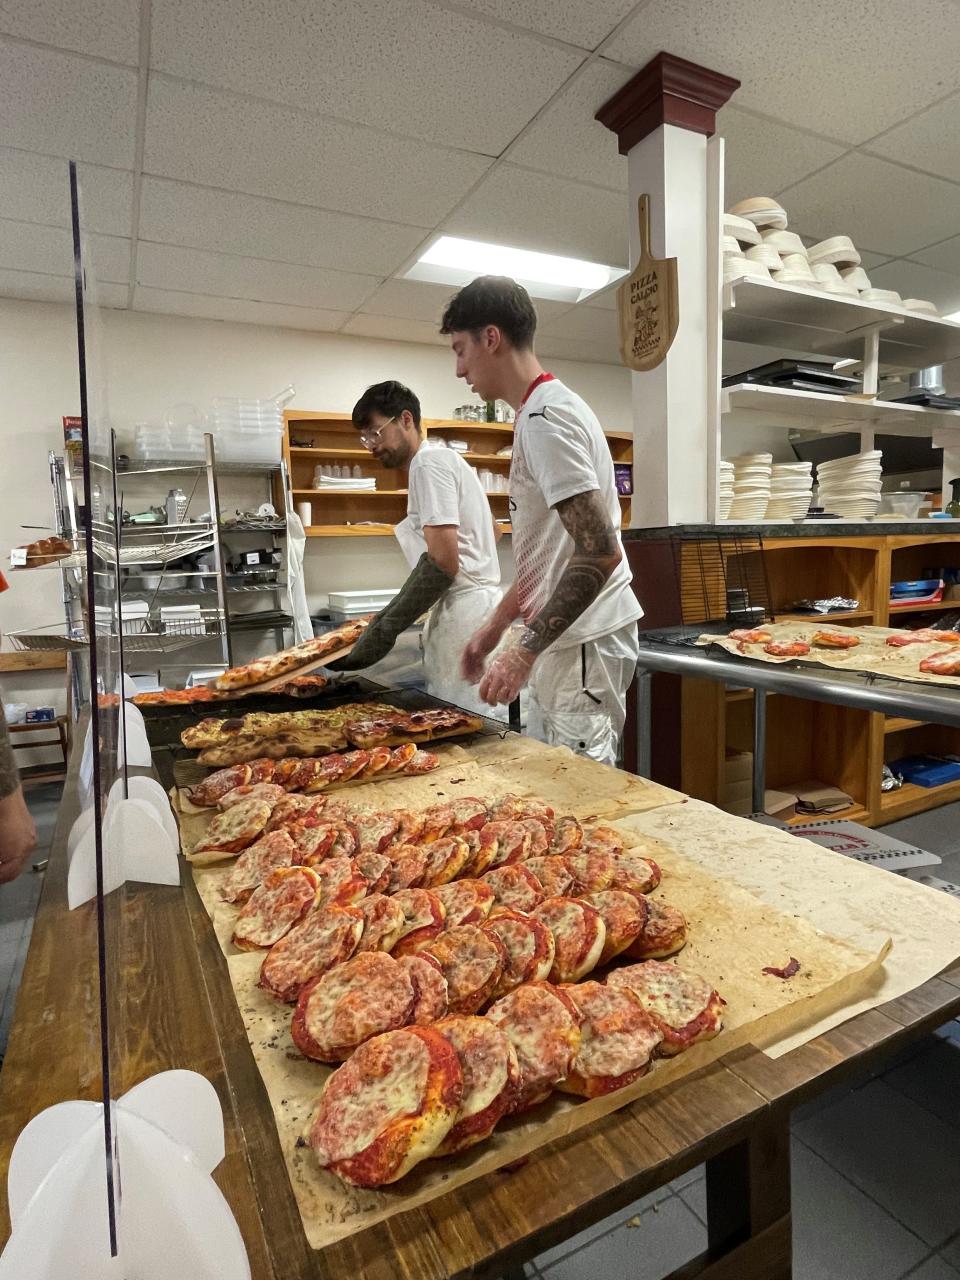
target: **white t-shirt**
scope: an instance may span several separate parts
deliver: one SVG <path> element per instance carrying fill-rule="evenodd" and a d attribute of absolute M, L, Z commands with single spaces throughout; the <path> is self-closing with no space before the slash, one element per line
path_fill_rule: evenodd
<path fill-rule="evenodd" d="M 479 586 L 497 587 L 501 580 L 491 508 L 476 472 L 455 450 L 425 442 L 411 460 L 408 477 L 408 516 L 396 529 L 396 534 L 408 563 L 413 567 L 427 549 L 423 532 L 424 526 L 457 526 L 460 568 L 451 588 L 454 592 Z"/>
<path fill-rule="evenodd" d="M 601 494 L 619 541 L 621 515 L 610 449 L 597 418 L 584 400 L 555 378 L 537 385 L 516 417 L 510 481 L 510 503 L 519 605 L 524 621 L 530 622 L 545 606 L 574 550 L 574 544 L 554 507 L 560 501 L 595 489 Z M 600 592 L 599 596 L 551 647 L 566 648 L 610 634 L 644 614 L 632 590 L 632 576 L 625 554 Z"/>

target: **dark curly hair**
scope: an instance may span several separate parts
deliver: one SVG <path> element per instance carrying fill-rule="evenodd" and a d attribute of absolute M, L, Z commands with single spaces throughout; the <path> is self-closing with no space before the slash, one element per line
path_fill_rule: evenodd
<path fill-rule="evenodd" d="M 352 409 L 352 421 L 355 428 L 362 429 L 370 425 L 371 414 L 376 411 L 388 418 L 398 417 L 405 409 L 410 412 L 416 426 L 419 430 L 421 421 L 421 407 L 418 397 L 408 387 L 396 380 L 390 380 L 369 386 Z"/>
<path fill-rule="evenodd" d="M 489 325 L 496 326 L 513 347 L 521 351 L 532 347 L 537 321 L 536 313 L 526 289 L 509 277 L 487 275 L 477 278 L 460 290 L 447 304 L 441 320 L 440 333 L 446 335 L 458 331 L 478 332 Z"/>

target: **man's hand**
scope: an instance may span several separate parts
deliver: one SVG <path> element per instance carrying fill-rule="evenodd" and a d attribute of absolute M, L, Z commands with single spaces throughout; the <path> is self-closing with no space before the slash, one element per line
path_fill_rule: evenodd
<path fill-rule="evenodd" d="M 37 844 L 36 828 L 25 801 L 22 788 L 18 788 L 0 801 L 0 884 L 14 880 L 21 872 L 28 856 Z"/>
<path fill-rule="evenodd" d="M 517 644 L 505 649 L 491 664 L 480 686 L 479 695 L 482 700 L 492 706 L 508 704 L 514 700 L 528 680 L 537 655 Z"/>
<path fill-rule="evenodd" d="M 461 673 L 464 679 L 472 684 L 476 684 L 483 677 L 486 657 L 496 648 L 502 634 L 502 629 L 491 622 L 475 633 L 467 643 L 463 651 L 461 661 Z"/>

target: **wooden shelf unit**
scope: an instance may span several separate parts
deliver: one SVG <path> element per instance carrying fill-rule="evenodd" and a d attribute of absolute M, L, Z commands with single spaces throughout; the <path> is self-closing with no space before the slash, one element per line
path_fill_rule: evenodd
<path fill-rule="evenodd" d="M 960 799 L 960 782 L 933 788 L 906 785 L 894 792 L 881 792 L 882 765 L 911 754 L 960 754 L 960 729 L 776 695 L 767 700 L 767 788 L 784 790 L 788 783 L 814 779 L 839 786 L 853 797 L 855 807 L 842 814 L 829 814 L 876 826 Z M 848 614 L 824 617 L 829 625 L 874 624 L 880 626 L 914 624 L 925 609 L 890 609 L 890 581 L 919 579 L 931 567 L 960 567 L 960 533 L 938 534 L 932 529 L 930 535 L 878 535 L 874 537 L 764 539 L 764 552 L 773 608 L 778 621 L 796 618 L 811 622 L 811 616 L 785 613 L 784 608 L 798 598 L 843 595 L 859 599 L 863 607 Z M 749 689 L 726 689 L 708 680 L 681 680 L 681 789 L 701 799 L 721 804 L 726 751 L 752 751 L 753 694 Z M 932 612 L 960 608 L 960 598 L 933 607 Z"/>
<path fill-rule="evenodd" d="M 407 496 L 406 477 L 400 469 L 385 469 L 361 446 L 349 414 L 300 410 L 285 410 L 283 450 L 293 501 L 308 500 L 313 504 L 311 524 L 305 529 L 308 537 L 382 536 L 393 533 L 393 526 L 405 517 Z M 462 456 L 470 463 L 507 475 L 511 458 L 497 455 L 497 451 L 513 444 L 513 423 L 464 422 L 450 419 L 423 419 L 423 436 L 450 437 L 467 441 L 469 448 Z M 314 469 L 328 460 L 359 465 L 364 476 L 375 476 L 376 490 L 318 489 L 313 487 Z M 614 462 L 633 463 L 633 438 L 630 433 L 613 431 L 606 433 Z M 505 517 L 509 496 L 507 492 L 487 492 L 497 525 L 505 535 L 512 531 Z M 620 496 L 623 525 L 629 522 L 631 497 Z"/>

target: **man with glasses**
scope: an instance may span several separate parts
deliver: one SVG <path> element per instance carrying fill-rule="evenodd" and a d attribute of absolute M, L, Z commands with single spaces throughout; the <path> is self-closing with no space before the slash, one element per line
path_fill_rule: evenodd
<path fill-rule="evenodd" d="M 488 619 L 500 599 L 500 573 L 496 547 L 497 536 L 489 504 L 475 471 L 456 451 L 422 439 L 420 403 L 413 391 L 395 380 L 369 386 L 353 409 L 352 420 L 362 443 L 386 469 L 400 471 L 406 478 L 409 514 L 394 530 L 411 572 L 395 600 L 375 617 L 349 656 L 330 666 L 337 671 L 366 668 L 389 653 L 403 631 L 429 610 L 423 634 L 425 681 L 428 693 L 468 710 L 490 712 L 460 673 L 461 656 L 468 639 Z"/>

